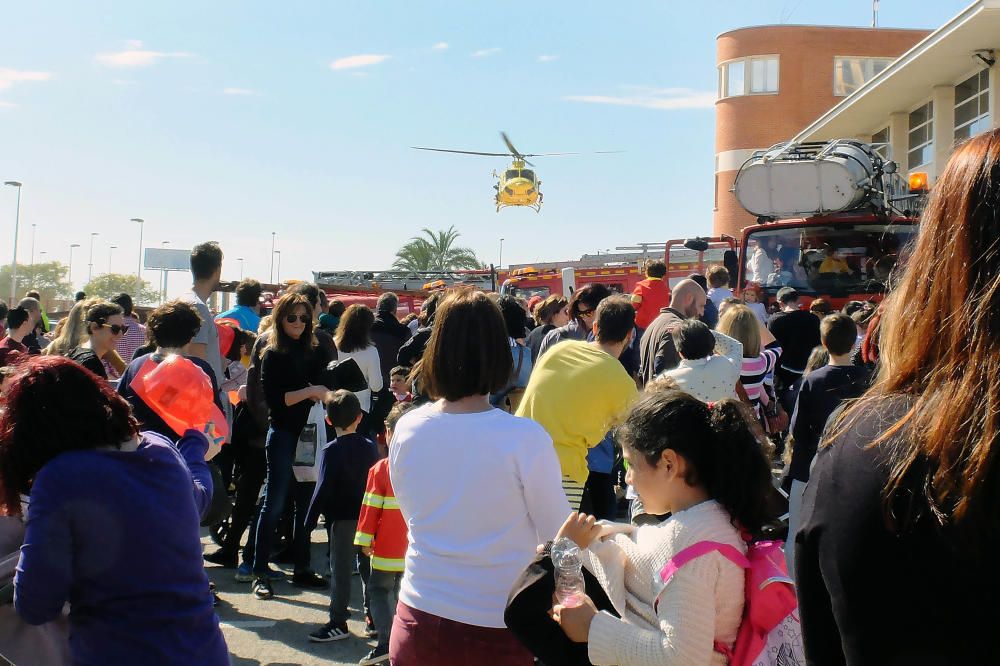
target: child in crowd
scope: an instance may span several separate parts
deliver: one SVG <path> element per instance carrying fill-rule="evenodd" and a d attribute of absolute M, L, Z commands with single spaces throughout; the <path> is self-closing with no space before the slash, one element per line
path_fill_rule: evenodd
<path fill-rule="evenodd" d="M 391 369 L 389 376 L 390 381 L 389 386 L 397 402 L 408 403 L 413 402 L 413 397 L 408 382 L 408 378 L 410 374 L 410 368 L 403 366 L 396 366 Z"/>
<path fill-rule="evenodd" d="M 309 533 L 316 527 L 320 513 L 325 516 L 329 532 L 330 555 L 333 571 L 333 583 L 328 622 L 308 636 L 311 642 L 327 642 L 345 639 L 350 636 L 347 624 L 353 566 L 358 550 L 354 543 L 368 472 L 379 458 L 375 443 L 356 432 L 362 417 L 361 403 L 354 394 L 345 390 L 338 390 L 327 394 L 327 418 L 336 431 L 336 438 L 324 446 L 320 454 L 318 480 L 306 519 L 306 528 Z"/>
<path fill-rule="evenodd" d="M 795 535 L 800 523 L 801 501 L 822 433 L 830 416 L 844 401 L 860 397 L 869 386 L 870 374 L 868 368 L 853 363 L 856 327 L 856 320 L 840 312 L 823 318 L 820 327 L 822 348 L 828 352 L 829 360 L 825 366 L 808 373 L 803 379 L 799 389 L 790 423 L 790 431 L 795 443 L 790 463 L 786 470 L 782 486 L 789 495 L 789 538 L 786 543 L 785 552 L 789 572 L 793 572 Z"/>
<path fill-rule="evenodd" d="M 368 473 L 363 504 L 354 541 L 355 545 L 361 547 L 363 554 L 371 558 L 371 575 L 369 583 L 371 613 L 377 633 L 377 646 L 358 663 L 363 666 L 388 662 L 390 631 L 396 608 L 408 542 L 408 534 L 406 524 L 400 512 L 390 480 L 388 459 L 382 459 L 375 463 Z M 410 402 L 398 402 L 390 411 L 385 421 L 387 441 L 391 442 L 393 432 L 400 417 L 415 406 Z"/>
<path fill-rule="evenodd" d="M 706 274 L 706 278 L 710 288 L 707 293 L 709 298 L 717 307 L 721 307 L 721 305 L 724 300 L 733 296 L 732 290 L 728 287 L 730 280 L 730 276 L 728 270 L 722 266 L 717 265 L 709 268 Z"/>
<path fill-rule="evenodd" d="M 761 444 L 750 425 L 751 416 L 741 402 L 727 399 L 710 406 L 678 390 L 653 388 L 638 401 L 616 434 L 629 464 L 627 477 L 651 514 L 673 514 L 663 523 L 636 527 L 630 535 L 618 534 L 602 541 L 596 539 L 602 528 L 590 517 L 572 513 L 558 534 L 573 540 L 581 547 L 585 565 L 596 577 L 620 616 L 598 611 L 588 595 L 575 607 L 554 606 L 553 613 L 566 635 L 574 642 L 586 642 L 591 663 L 633 666 L 673 663 L 722 665 L 728 662 L 723 652 L 732 650 L 744 611 L 744 569 L 717 551 L 708 552 L 679 567 L 664 587 L 659 574 L 664 565 L 688 547 L 705 541 L 725 544 L 744 554 L 748 547 L 740 530 L 757 534 L 767 519 L 766 498 L 770 488 L 770 468 Z"/>
<path fill-rule="evenodd" d="M 750 308 L 762 323 L 767 324 L 769 318 L 769 314 L 767 309 L 761 301 L 762 291 L 759 285 L 751 282 L 746 285 L 742 294 L 745 305 Z"/>

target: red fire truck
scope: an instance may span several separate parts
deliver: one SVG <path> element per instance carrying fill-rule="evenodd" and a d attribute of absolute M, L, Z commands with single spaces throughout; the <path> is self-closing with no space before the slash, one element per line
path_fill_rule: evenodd
<path fill-rule="evenodd" d="M 760 287 L 770 302 L 781 287 L 792 286 L 808 299 L 824 297 L 840 308 L 847 300 L 879 300 L 890 285 L 894 267 L 906 258 L 909 246 L 917 232 L 918 217 L 927 189 L 927 176 L 923 173 L 912 173 L 908 181 L 896 173 L 896 164 L 883 158 L 872 145 L 843 139 L 822 143 L 784 143 L 754 154 L 740 169 L 732 190 L 743 208 L 757 217 L 758 224 L 744 229 L 740 246 L 738 289 L 742 292 L 751 282 Z"/>

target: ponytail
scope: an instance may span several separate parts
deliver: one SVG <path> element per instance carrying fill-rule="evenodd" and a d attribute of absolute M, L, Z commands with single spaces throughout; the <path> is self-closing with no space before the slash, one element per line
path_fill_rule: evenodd
<path fill-rule="evenodd" d="M 737 526 L 753 534 L 759 532 L 769 517 L 766 500 L 772 488 L 770 467 L 764 452 L 759 426 L 755 429 L 747 409 L 740 401 L 726 400 L 716 403 L 711 407 L 678 389 L 651 390 L 640 398 L 616 432 L 617 442 L 643 455 L 651 466 L 658 464 L 664 450 L 671 449 L 688 461 L 688 471 L 685 481 L 690 485 L 702 485 L 713 499 L 725 508 Z"/>
<path fill-rule="evenodd" d="M 747 407 L 742 401 L 728 399 L 716 403 L 711 410 L 711 426 L 715 436 L 711 439 L 715 450 L 709 458 L 714 465 L 714 471 L 705 474 L 707 488 L 711 496 L 723 505 L 739 526 L 752 533 L 758 533 L 770 517 L 767 506 L 767 499 L 772 487 L 771 471 L 762 442 L 763 433 Z"/>

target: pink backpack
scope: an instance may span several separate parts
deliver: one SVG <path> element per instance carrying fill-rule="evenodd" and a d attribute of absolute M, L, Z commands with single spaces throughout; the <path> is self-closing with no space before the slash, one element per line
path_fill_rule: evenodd
<path fill-rule="evenodd" d="M 800 623 L 796 614 L 797 606 L 794 583 L 788 576 L 781 541 L 767 541 L 750 544 L 746 556 L 731 545 L 708 541 L 702 541 L 682 550 L 664 566 L 659 575 L 665 585 L 676 571 L 691 561 L 712 552 L 717 552 L 727 559 L 746 570 L 745 599 L 744 614 L 733 649 L 717 641 L 714 645 L 715 651 L 725 655 L 732 666 L 794 666 L 805 663 Z"/>

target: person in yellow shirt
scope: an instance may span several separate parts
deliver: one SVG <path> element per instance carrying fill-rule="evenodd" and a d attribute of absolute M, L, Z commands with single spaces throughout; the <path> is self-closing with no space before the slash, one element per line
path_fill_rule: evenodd
<path fill-rule="evenodd" d="M 827 249 L 827 256 L 820 265 L 818 272 L 821 274 L 826 273 L 851 273 L 851 269 L 844 258 L 840 249 L 834 248 Z"/>
<path fill-rule="evenodd" d="M 635 312 L 627 296 L 612 296 L 601 301 L 596 310 L 593 342 L 563 341 L 542 355 L 534 368 L 516 415 L 526 417 L 542 425 L 551 437 L 561 466 L 563 486 L 572 509 L 579 509 L 588 474 L 587 454 L 624 415 L 638 395 L 635 381 L 626 371 L 618 358 L 631 341 L 635 328 Z"/>

